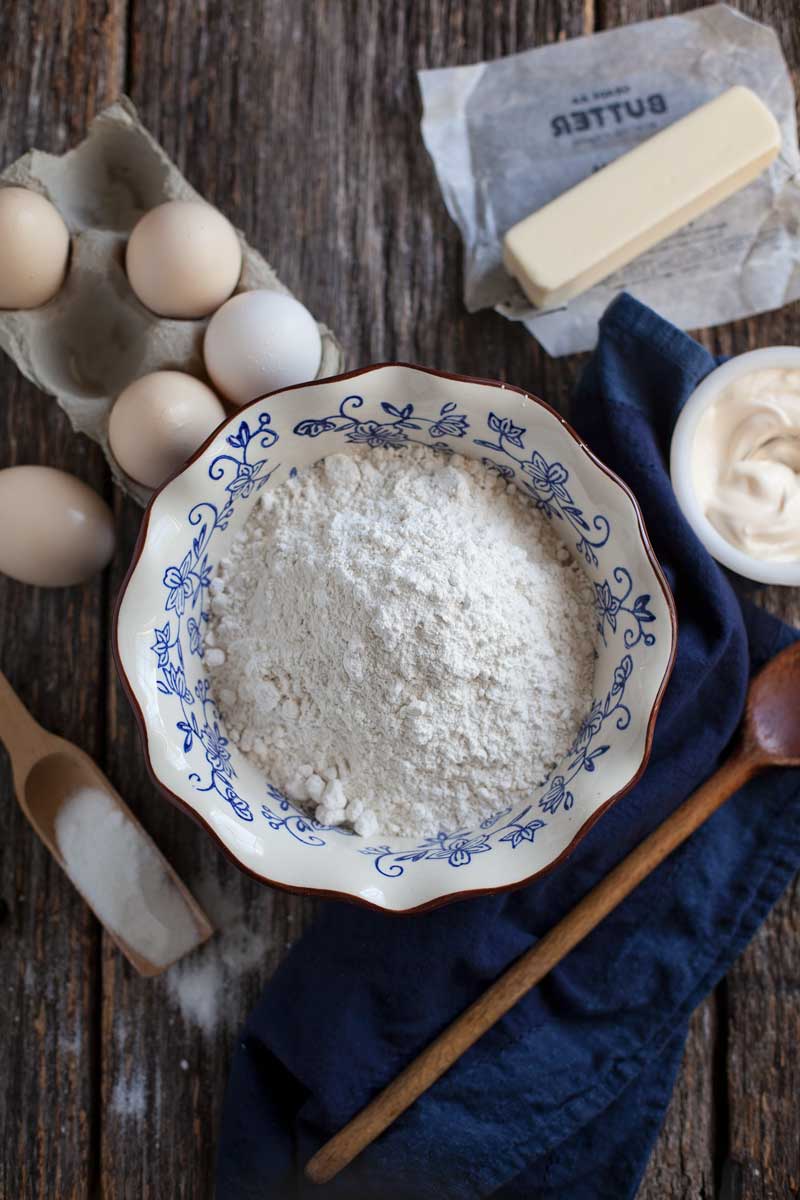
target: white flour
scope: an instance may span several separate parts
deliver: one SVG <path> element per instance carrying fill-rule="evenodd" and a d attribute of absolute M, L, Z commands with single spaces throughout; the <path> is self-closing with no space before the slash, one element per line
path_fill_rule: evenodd
<path fill-rule="evenodd" d="M 547 520 L 518 490 L 477 462 L 416 447 L 399 451 L 359 451 L 353 456 L 335 455 L 263 496 L 212 583 L 211 619 L 206 638 L 206 661 L 229 736 L 286 794 L 326 824 L 349 823 L 360 834 L 422 835 L 471 827 L 493 809 L 522 800 L 545 779 L 568 747 L 591 702 L 594 651 L 592 587 Z"/>

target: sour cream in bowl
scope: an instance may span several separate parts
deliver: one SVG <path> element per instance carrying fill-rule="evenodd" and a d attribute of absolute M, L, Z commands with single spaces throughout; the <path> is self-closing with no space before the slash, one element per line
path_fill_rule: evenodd
<path fill-rule="evenodd" d="M 693 530 L 716 560 L 745 578 L 767 584 L 800 585 L 800 347 L 772 347 L 740 355 L 709 374 L 690 397 L 676 424 L 672 439 L 670 468 L 673 486 L 682 509 Z"/>

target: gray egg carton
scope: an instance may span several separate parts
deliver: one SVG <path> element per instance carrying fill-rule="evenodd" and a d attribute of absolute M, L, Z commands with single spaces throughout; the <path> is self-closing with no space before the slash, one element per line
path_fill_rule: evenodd
<path fill-rule="evenodd" d="M 33 149 L 0 173 L 0 185 L 21 185 L 43 194 L 57 207 L 71 233 L 71 255 L 67 278 L 55 299 L 35 310 L 0 311 L 0 346 L 11 356 L 23 374 L 45 392 L 52 394 L 68 415 L 74 429 L 101 443 L 118 485 L 142 504 L 152 492 L 125 475 L 111 456 L 107 436 L 108 416 L 115 398 L 133 379 L 157 369 L 177 369 L 205 378 L 201 342 L 209 319 L 177 320 L 159 317 L 147 310 L 132 293 L 123 265 L 128 235 L 143 212 L 169 199 L 202 199 L 143 126 L 132 104 L 125 96 L 94 119 L 83 143 L 59 157 Z M 237 231 L 242 246 L 243 268 L 237 292 L 263 288 L 289 293 L 268 262 Z M 343 350 L 331 331 L 319 323 L 323 343 L 319 378 L 340 373 L 343 365 Z"/>

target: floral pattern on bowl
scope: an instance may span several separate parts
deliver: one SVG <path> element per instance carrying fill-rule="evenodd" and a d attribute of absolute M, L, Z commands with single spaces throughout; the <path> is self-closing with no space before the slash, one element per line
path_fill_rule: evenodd
<path fill-rule="evenodd" d="M 114 641 L 118 666 L 140 722 L 150 772 L 161 788 L 208 829 L 242 868 L 273 885 L 334 895 L 395 911 L 411 911 L 468 894 L 514 887 L 558 863 L 607 806 L 634 783 L 646 765 L 655 717 L 675 655 L 675 608 L 630 492 L 590 454 L 567 424 L 541 401 L 506 385 L 451 376 L 394 363 L 292 388 L 254 402 L 221 426 L 190 463 L 155 496 L 147 512 L 132 566 L 118 601 Z M 203 636 L 210 580 L 231 539 L 242 528 L 259 493 L 328 454 L 367 444 L 377 452 L 410 443 L 476 458 L 527 493 L 583 564 L 594 587 L 598 652 L 593 703 L 564 761 L 523 807 L 504 804 L 502 794 L 477 829 L 444 830 L 422 839 L 363 839 L 345 830 L 321 826 L 272 785 L 229 741 L 204 672 Z"/>

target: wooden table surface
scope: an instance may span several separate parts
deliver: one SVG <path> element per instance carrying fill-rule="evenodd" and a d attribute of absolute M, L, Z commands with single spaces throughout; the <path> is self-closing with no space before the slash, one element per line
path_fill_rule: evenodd
<path fill-rule="evenodd" d="M 92 115 L 123 91 L 131 95 L 145 122 L 199 191 L 220 205 L 319 317 L 339 332 L 351 366 L 396 358 L 513 381 L 563 405 L 583 359 L 549 359 L 523 330 L 491 313 L 467 315 L 460 301 L 460 243 L 441 201 L 420 137 L 415 68 L 471 62 L 697 5 L 677 0 L 319 0 L 6 0 L 0 7 L 0 153 L 5 164 L 32 146 L 59 153 L 80 139 Z M 146 777 L 133 720 L 108 652 L 112 603 L 133 546 L 142 512 L 114 490 L 100 450 L 72 432 L 56 402 L 35 390 L 4 356 L 0 360 L 0 466 L 43 462 L 75 472 L 103 493 L 114 506 L 120 544 L 110 572 L 81 588 L 45 593 L 0 578 L 0 665 L 39 721 L 94 754 L 175 865 L 227 927 L 227 952 L 213 951 L 210 962 L 224 984 L 224 1011 L 204 1028 L 181 1008 L 166 980 L 141 980 L 128 967 L 29 829 L 15 803 L 7 760 L 0 760 L 0 1130 L 0 1198 L 115 1197 L 203 1200 L 211 1196 L 216 1130 L 235 1028 L 313 912 L 312 902 L 263 889 L 235 871 L 197 827 L 158 797 Z M 695 1015 L 679 1083 L 640 1195 L 645 1200 L 723 1196 L 779 1200 L 800 1194 L 798 1127 L 800 1004 L 800 902 L 791 888 L 744 956 Z M 800 305 L 702 335 L 714 352 L 739 352 L 765 344 L 800 343 Z M 800 8 L 796 0 L 747 0 L 736 7 L 777 27 L 797 86 L 800 63 Z M 765 598 L 773 609 L 800 622 L 800 595 L 778 590 Z"/>

